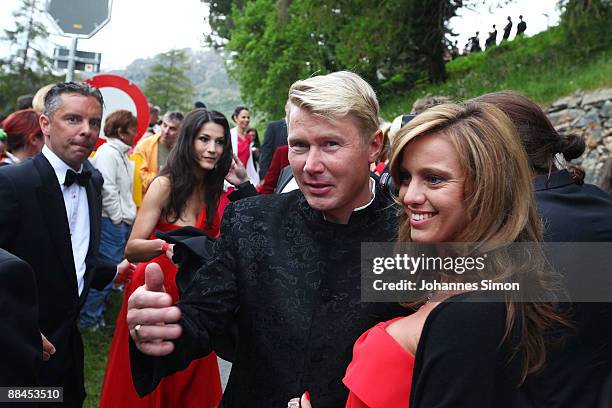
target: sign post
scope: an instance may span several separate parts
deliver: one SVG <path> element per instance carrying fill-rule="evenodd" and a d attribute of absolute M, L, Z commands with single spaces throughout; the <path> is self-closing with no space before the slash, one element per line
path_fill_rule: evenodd
<path fill-rule="evenodd" d="M 77 47 L 78 38 L 90 38 L 102 28 L 110 21 L 112 5 L 112 0 L 47 0 L 46 9 L 57 29 L 65 36 L 71 37 L 71 45 L 67 61 L 67 70 L 66 81 L 72 81 L 78 54 Z M 93 62 L 87 62 L 89 65 Z"/>

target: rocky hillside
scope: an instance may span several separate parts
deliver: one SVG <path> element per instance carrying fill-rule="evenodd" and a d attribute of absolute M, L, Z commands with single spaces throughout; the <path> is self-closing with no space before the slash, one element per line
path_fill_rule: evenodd
<path fill-rule="evenodd" d="M 236 106 L 241 105 L 239 85 L 233 80 L 229 78 L 224 64 L 225 58 L 222 52 L 211 50 L 196 50 L 186 49 L 192 65 L 188 73 L 196 90 L 195 100 L 200 100 L 206 103 L 208 107 L 229 114 Z M 151 68 L 156 62 L 156 57 L 144 59 L 138 59 L 134 61 L 124 70 L 119 70 L 108 72 L 109 73 L 123 76 L 134 82 L 142 89 Z"/>
<path fill-rule="evenodd" d="M 552 103 L 548 110 L 548 117 L 560 134 L 568 134 L 572 133 L 584 136 L 587 145 L 585 153 L 579 159 L 575 160 L 576 164 L 580 164 L 585 171 L 585 181 L 588 183 L 599 184 L 600 174 L 605 161 L 612 155 L 612 87 L 591 92 L 578 92 L 573 95 L 562 98 Z"/>

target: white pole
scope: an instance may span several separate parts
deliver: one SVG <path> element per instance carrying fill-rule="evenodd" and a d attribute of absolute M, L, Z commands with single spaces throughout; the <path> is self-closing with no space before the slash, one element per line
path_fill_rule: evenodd
<path fill-rule="evenodd" d="M 69 51 L 68 68 L 67 66 L 66 82 L 72 82 L 74 76 L 75 58 L 77 47 L 78 36 L 72 36 L 71 46 Z"/>

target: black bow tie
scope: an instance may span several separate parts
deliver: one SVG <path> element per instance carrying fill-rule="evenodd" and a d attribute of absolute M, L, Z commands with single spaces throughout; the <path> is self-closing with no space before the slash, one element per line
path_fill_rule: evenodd
<path fill-rule="evenodd" d="M 65 186 L 71 186 L 75 181 L 81 186 L 85 187 L 91 177 L 91 171 L 82 171 L 81 173 L 77 173 L 70 169 L 68 169 L 66 175 L 64 183 Z"/>

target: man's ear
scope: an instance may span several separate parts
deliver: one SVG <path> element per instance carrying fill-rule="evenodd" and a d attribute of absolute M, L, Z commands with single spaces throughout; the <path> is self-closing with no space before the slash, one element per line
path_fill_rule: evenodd
<path fill-rule="evenodd" d="M 383 133 L 381 130 L 377 130 L 369 143 L 369 163 L 374 163 L 379 155 L 383 145 Z"/>
<path fill-rule="evenodd" d="M 43 134 L 45 138 L 49 136 L 50 126 L 50 118 L 43 114 L 41 114 L 39 118 L 39 124 Z"/>

